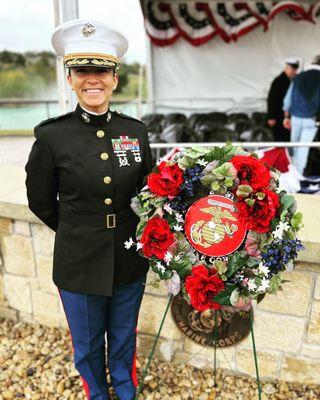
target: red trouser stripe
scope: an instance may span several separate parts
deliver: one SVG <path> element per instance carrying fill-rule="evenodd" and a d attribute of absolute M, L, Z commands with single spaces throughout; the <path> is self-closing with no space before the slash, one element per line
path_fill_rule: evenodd
<path fill-rule="evenodd" d="M 88 400 L 90 400 L 90 391 L 89 386 L 85 379 L 81 376 L 82 383 Z M 69 329 L 69 335 L 71 340 L 73 351 L 74 352 L 73 340 L 71 334 L 71 332 L 69 324 L 68 319 L 66 318 Z M 64 308 L 64 305 L 61 296 L 59 288 L 58 287 L 58 291 L 63 308 Z M 64 310 L 65 312 L 65 309 Z"/>
<path fill-rule="evenodd" d="M 134 353 L 132 367 L 132 380 L 136 388 L 138 385 L 137 371 L 136 364 L 136 356 L 137 350 L 136 352 L 137 346 L 136 347 L 137 339 L 138 330 L 137 328 L 135 329 L 136 337 L 135 349 Z"/>

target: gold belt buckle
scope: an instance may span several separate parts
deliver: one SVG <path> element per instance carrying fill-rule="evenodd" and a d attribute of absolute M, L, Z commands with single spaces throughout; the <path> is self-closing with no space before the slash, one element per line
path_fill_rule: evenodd
<path fill-rule="evenodd" d="M 116 215 L 114 214 L 107 214 L 106 217 L 107 224 L 107 228 L 115 228 L 116 226 Z"/>

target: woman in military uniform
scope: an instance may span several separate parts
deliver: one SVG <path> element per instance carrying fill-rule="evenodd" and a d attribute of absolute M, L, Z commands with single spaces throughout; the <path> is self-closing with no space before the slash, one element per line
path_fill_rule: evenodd
<path fill-rule="evenodd" d="M 103 23 L 75 20 L 59 26 L 53 34 L 52 43 L 58 55 L 63 57 L 68 71 L 68 82 L 76 94 L 79 102 L 74 112 L 42 122 L 35 129 L 35 139 L 26 167 L 26 184 L 29 207 L 49 228 L 56 231 L 53 262 L 53 280 L 59 291 L 69 326 L 73 344 L 75 365 L 81 376 L 88 399 L 101 400 L 109 399 L 105 370 L 105 333 L 107 344 L 107 361 L 113 386 L 120 400 L 134 400 L 137 382 L 135 368 L 136 327 L 148 266 L 147 260 L 140 257 L 133 246 L 128 251 L 123 243 L 134 236 L 138 220 L 130 207 L 130 200 L 142 186 L 144 178 L 152 169 L 152 160 L 146 127 L 140 121 L 109 110 L 109 100 L 118 83 L 117 70 L 120 58 L 126 52 L 128 45 L 124 35 Z"/>

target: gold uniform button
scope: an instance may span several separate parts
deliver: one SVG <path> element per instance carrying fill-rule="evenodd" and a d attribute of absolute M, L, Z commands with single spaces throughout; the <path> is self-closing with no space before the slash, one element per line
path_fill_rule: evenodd
<path fill-rule="evenodd" d="M 103 180 L 105 184 L 110 184 L 111 182 L 111 177 L 110 176 L 106 176 L 106 178 L 105 176 Z"/>
<path fill-rule="evenodd" d="M 105 132 L 101 130 L 98 130 L 96 134 L 98 138 L 103 138 L 105 134 Z"/>
<path fill-rule="evenodd" d="M 109 157 L 108 153 L 101 153 L 100 158 L 103 160 L 107 160 Z"/>
<path fill-rule="evenodd" d="M 104 201 L 105 204 L 107 205 L 111 205 L 112 203 L 112 199 L 108 198 L 107 197 Z"/>

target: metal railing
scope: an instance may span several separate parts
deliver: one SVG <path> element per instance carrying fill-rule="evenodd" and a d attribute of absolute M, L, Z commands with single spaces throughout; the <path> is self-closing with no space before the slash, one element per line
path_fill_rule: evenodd
<path fill-rule="evenodd" d="M 13 131 L 19 133 L 19 131 L 28 131 L 32 132 L 34 126 L 38 124 L 40 121 L 60 115 L 59 103 L 57 99 L 34 99 L 28 98 L 24 99 L 12 98 L 2 98 L 0 101 L 0 130 L 8 132 Z M 116 98 L 111 101 L 111 107 L 116 110 L 140 118 L 147 112 L 147 106 L 146 102 L 142 102 L 138 99 Z"/>
<path fill-rule="evenodd" d="M 234 146 L 241 147 L 245 149 L 271 148 L 277 148 L 281 147 L 290 148 L 299 147 L 320 148 L 320 142 L 228 142 Z M 227 142 L 202 142 L 204 143 L 196 142 L 186 142 L 184 143 L 151 143 L 150 147 L 156 151 L 156 159 L 158 160 L 165 155 L 166 151 L 168 151 L 174 148 L 186 148 L 195 146 L 208 147 L 219 147 L 226 146 Z M 166 150 L 162 153 L 161 150 Z"/>

